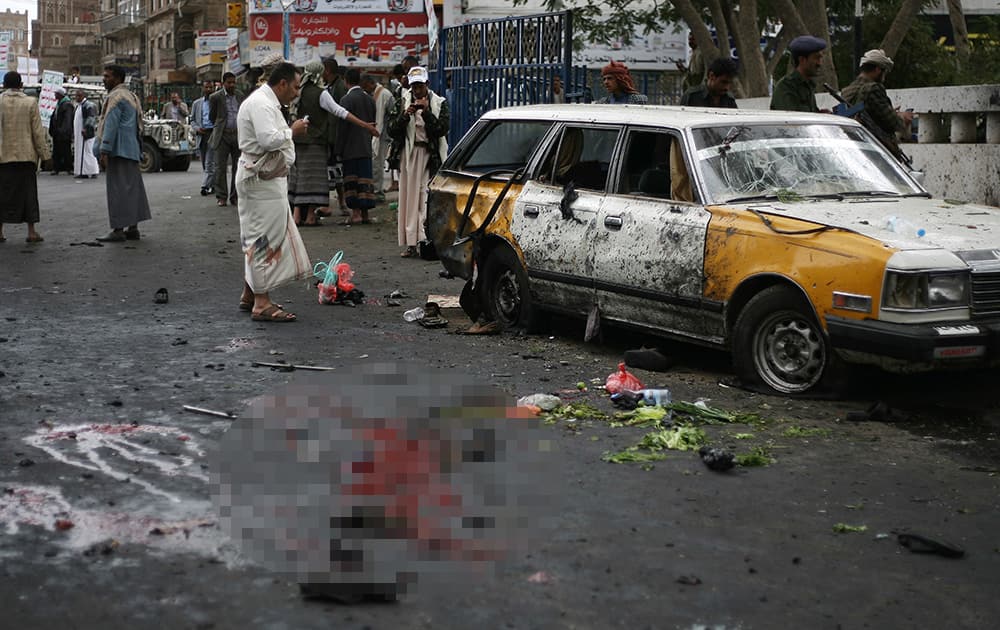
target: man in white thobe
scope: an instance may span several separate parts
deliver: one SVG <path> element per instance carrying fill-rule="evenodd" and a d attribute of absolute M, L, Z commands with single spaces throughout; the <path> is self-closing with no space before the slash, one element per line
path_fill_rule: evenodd
<path fill-rule="evenodd" d="M 242 103 L 237 116 L 237 135 L 240 154 L 236 174 L 236 189 L 241 241 L 245 257 L 244 287 L 240 302 L 240 309 L 250 311 L 253 321 L 276 322 L 294 322 L 296 317 L 271 301 L 270 290 L 311 275 L 311 264 L 291 215 L 289 203 L 287 173 L 295 161 L 295 149 L 292 137 L 307 133 L 308 120 L 297 120 L 289 127 L 281 113 L 281 106 L 290 104 L 299 94 L 300 75 L 291 63 L 280 63 L 273 69 L 266 84 L 258 88 Z"/>
<path fill-rule="evenodd" d="M 395 103 L 391 90 L 382 85 L 377 83 L 372 75 L 365 75 L 362 79 L 362 88 L 375 100 L 376 108 L 376 118 L 375 125 L 379 132 L 383 132 L 385 128 L 385 119 Z M 385 201 L 385 187 L 384 183 L 385 169 L 390 139 L 388 133 L 372 139 L 373 149 L 373 187 L 378 201 Z"/>
<path fill-rule="evenodd" d="M 83 90 L 77 90 L 75 97 L 77 104 L 74 120 L 74 128 L 73 132 L 74 142 L 74 175 L 76 179 L 96 178 L 99 171 L 99 163 L 93 152 L 97 125 L 97 106 L 88 100 Z"/>

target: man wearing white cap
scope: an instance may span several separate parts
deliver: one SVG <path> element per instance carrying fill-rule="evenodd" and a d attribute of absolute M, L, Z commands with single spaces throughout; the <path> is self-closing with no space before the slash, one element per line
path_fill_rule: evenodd
<path fill-rule="evenodd" d="M 72 152 L 73 130 L 74 107 L 71 100 L 67 97 L 65 87 L 57 86 L 54 91 L 58 100 L 56 108 L 50 119 L 49 128 L 49 133 L 52 138 L 53 148 L 53 168 L 51 174 L 56 176 L 59 172 L 72 173 Z"/>
<path fill-rule="evenodd" d="M 842 91 L 842 97 L 852 105 L 864 102 L 864 109 L 880 128 L 890 135 L 900 132 L 904 133 L 909 129 L 913 116 L 912 112 L 899 112 L 893 106 L 884 86 L 885 77 L 895 64 L 881 49 L 873 49 L 865 53 L 860 62 L 860 75 Z"/>
<path fill-rule="evenodd" d="M 405 246 L 402 257 L 417 257 L 417 243 L 425 239 L 426 201 L 427 184 L 444 160 L 448 150 L 446 137 L 449 130 L 449 108 L 446 100 L 428 88 L 428 72 L 424 67 L 414 66 L 406 73 L 410 90 L 404 90 L 390 113 L 389 134 L 393 140 L 393 152 L 399 155 L 400 173 L 399 192 L 398 239 L 399 246 Z"/>

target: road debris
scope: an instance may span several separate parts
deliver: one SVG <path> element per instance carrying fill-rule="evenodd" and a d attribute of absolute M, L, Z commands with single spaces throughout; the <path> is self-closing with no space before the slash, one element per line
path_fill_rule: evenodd
<path fill-rule="evenodd" d="M 531 583 L 546 584 L 552 582 L 552 577 L 547 573 L 543 571 L 539 571 L 534 573 L 527 578 L 527 581 Z"/>
<path fill-rule="evenodd" d="M 764 447 L 756 447 L 749 453 L 735 455 L 735 462 L 738 466 L 745 467 L 750 467 L 767 466 L 774 463 L 776 459 L 772 458 Z"/>
<path fill-rule="evenodd" d="M 702 581 L 697 576 L 693 575 L 682 575 L 676 579 L 676 582 L 680 584 L 693 586 L 702 584 Z"/>
<path fill-rule="evenodd" d="M 165 304 L 169 302 L 169 297 L 167 288 L 161 288 L 156 291 L 153 298 L 154 303 L 159 304 Z"/>
<path fill-rule="evenodd" d="M 640 380 L 626 370 L 625 363 L 618 363 L 618 371 L 613 373 L 608 376 L 605 382 L 605 390 L 610 394 L 614 394 L 619 393 L 625 390 L 636 391 L 644 389 L 644 386 Z"/>
<path fill-rule="evenodd" d="M 557 396 L 541 393 L 521 397 L 517 402 L 517 406 L 532 406 L 544 411 L 552 411 L 562 404 L 561 399 Z"/>
<path fill-rule="evenodd" d="M 897 536 L 898 543 L 914 553 L 931 554 L 938 555 L 948 558 L 960 558 L 965 555 L 965 551 L 961 547 L 945 541 L 932 539 L 922 535 L 914 533 L 898 533 Z"/>
<path fill-rule="evenodd" d="M 868 530 L 867 525 L 852 525 L 844 523 L 836 523 L 832 528 L 835 533 L 862 533 Z"/>
<path fill-rule="evenodd" d="M 625 351 L 624 356 L 624 362 L 629 367 L 657 372 L 666 372 L 672 367 L 673 362 L 658 349 L 641 347 L 643 348 Z"/>
<path fill-rule="evenodd" d="M 710 470 L 722 472 L 732 469 L 735 465 L 735 458 L 734 454 L 724 449 L 712 447 L 706 445 L 701 447 L 698 452 L 703 462 Z"/>
<path fill-rule="evenodd" d="M 311 371 L 332 371 L 336 369 L 335 367 L 316 366 L 281 363 L 276 363 L 256 361 L 251 363 L 251 367 L 264 367 L 286 371 L 302 370 Z M 365 358 L 368 356 L 366 355 L 358 358 Z"/>
<path fill-rule="evenodd" d="M 195 413 L 230 419 L 234 419 L 238 416 L 229 412 L 224 412 L 188 405 L 183 405 L 183 410 Z"/>

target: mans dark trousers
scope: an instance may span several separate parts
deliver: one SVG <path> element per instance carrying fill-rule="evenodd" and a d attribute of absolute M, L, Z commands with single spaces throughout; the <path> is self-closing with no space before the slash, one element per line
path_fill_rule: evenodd
<path fill-rule="evenodd" d="M 227 198 L 235 205 L 237 198 L 235 179 L 238 161 L 240 154 L 237 130 L 228 128 L 224 130 L 215 154 L 215 164 L 216 168 L 214 188 L 217 199 L 224 202 Z M 227 179 L 227 164 L 231 169 L 231 176 Z"/>

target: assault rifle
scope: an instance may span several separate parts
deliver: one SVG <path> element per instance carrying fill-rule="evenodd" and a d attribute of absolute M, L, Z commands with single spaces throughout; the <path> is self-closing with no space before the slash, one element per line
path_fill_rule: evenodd
<path fill-rule="evenodd" d="M 912 159 L 902 151 L 894 134 L 888 133 L 877 124 L 869 113 L 865 111 L 863 102 L 855 106 L 851 106 L 836 89 L 824 82 L 824 87 L 831 96 L 841 104 L 833 112 L 846 117 L 853 117 L 859 122 L 902 164 L 909 170 L 913 170 Z"/>

